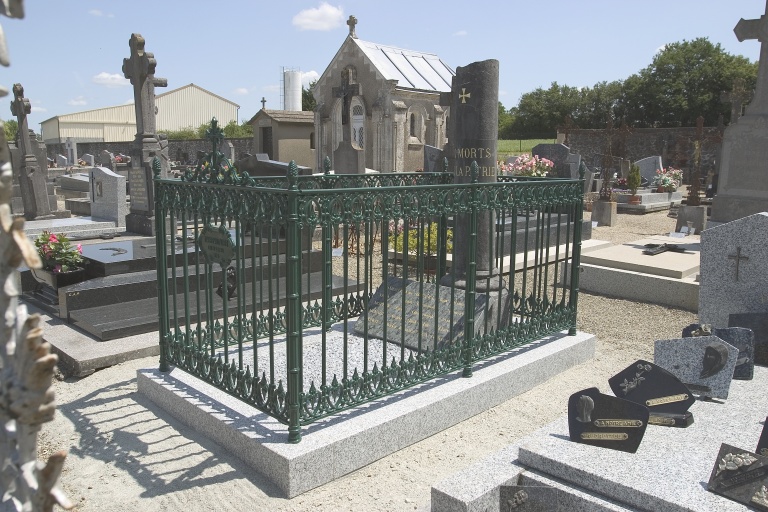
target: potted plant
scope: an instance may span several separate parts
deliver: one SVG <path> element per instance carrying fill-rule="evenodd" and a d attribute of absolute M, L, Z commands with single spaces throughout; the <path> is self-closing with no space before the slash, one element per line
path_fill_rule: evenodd
<path fill-rule="evenodd" d="M 44 230 L 34 242 L 43 265 L 42 269 L 31 269 L 32 274 L 38 282 L 49 285 L 56 291 L 60 287 L 79 282 L 85 279 L 85 261 L 82 255 L 82 248 L 80 244 L 74 247 L 64 234 L 54 234 Z"/>
<path fill-rule="evenodd" d="M 629 201 L 630 204 L 640 204 L 641 201 L 639 196 L 637 196 L 637 190 L 641 183 L 641 177 L 639 165 L 633 164 L 630 166 L 630 170 L 626 179 L 626 184 L 631 194 Z"/>
<path fill-rule="evenodd" d="M 675 192 L 682 182 L 683 171 L 681 170 L 670 167 L 666 169 L 657 169 L 656 174 L 653 179 L 652 185 L 657 187 L 657 192 Z"/>

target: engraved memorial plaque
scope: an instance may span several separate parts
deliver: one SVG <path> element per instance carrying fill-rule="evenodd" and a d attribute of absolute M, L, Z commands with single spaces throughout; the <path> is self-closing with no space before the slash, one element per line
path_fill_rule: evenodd
<path fill-rule="evenodd" d="M 758 510 L 768 511 L 768 458 L 722 443 L 707 485 L 708 490 Z"/>
<path fill-rule="evenodd" d="M 696 395 L 714 398 L 726 399 L 734 373 L 739 353 L 737 349 L 716 336 L 701 336 L 667 340 L 656 340 L 654 348 L 654 363 L 670 372 L 683 382 L 688 389 Z"/>
<path fill-rule="evenodd" d="M 672 426 L 685 428 L 693 423 L 693 416 L 688 410 L 695 401 L 693 394 L 676 376 L 664 369 L 647 361 L 639 360 L 609 379 L 609 385 L 616 396 L 639 404 L 649 408 L 649 423 L 653 425 Z"/>
<path fill-rule="evenodd" d="M 537 485 L 533 486 L 525 485 L 501 485 L 500 492 L 499 512 L 548 512 L 559 509 L 560 501 L 560 496 L 565 491 L 544 485 Z M 564 497 L 563 503 L 567 503 L 567 497 Z"/>
<path fill-rule="evenodd" d="M 751 380 L 754 374 L 755 354 L 755 336 L 751 329 L 742 327 L 712 328 L 709 326 L 697 324 L 692 324 L 683 329 L 682 334 L 683 338 L 692 337 L 714 335 L 736 348 L 739 352 L 733 378 L 739 380 Z"/>
<path fill-rule="evenodd" d="M 645 432 L 649 418 L 649 410 L 644 406 L 631 401 L 600 393 L 597 388 L 589 388 L 573 394 L 569 399 L 568 408 L 568 420 L 570 437 L 572 441 L 632 453 L 636 452 Z"/>

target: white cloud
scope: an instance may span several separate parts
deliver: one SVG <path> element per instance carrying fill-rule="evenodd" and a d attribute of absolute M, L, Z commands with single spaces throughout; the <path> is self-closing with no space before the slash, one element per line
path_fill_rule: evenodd
<path fill-rule="evenodd" d="M 114 18 L 114 14 L 108 13 L 105 14 L 104 12 L 98 9 L 92 9 L 87 12 L 92 16 L 97 17 L 103 17 Z"/>
<path fill-rule="evenodd" d="M 303 72 L 301 77 L 302 85 L 305 89 L 309 87 L 310 82 L 315 81 L 320 77 L 319 73 L 313 70 L 305 73 Z"/>
<path fill-rule="evenodd" d="M 467 34 L 469 33 L 465 30 L 460 30 L 454 33 L 451 35 L 461 37 L 469 35 Z"/>
<path fill-rule="evenodd" d="M 87 102 L 83 96 L 79 96 L 75 98 L 68 101 L 68 104 L 74 106 L 80 106 L 85 105 L 88 103 Z"/>
<path fill-rule="evenodd" d="M 42 113 L 47 112 L 47 109 L 42 107 L 34 106 L 31 107 L 31 112 L 38 112 Z"/>
<path fill-rule="evenodd" d="M 657 48 L 656 49 L 654 55 L 655 55 L 665 50 L 667 45 L 665 44 L 663 45 L 662 45 Z"/>
<path fill-rule="evenodd" d="M 272 93 L 281 91 L 280 90 L 280 86 L 276 84 L 271 84 L 273 85 L 269 85 L 262 87 L 262 91 L 267 92 L 272 92 Z"/>
<path fill-rule="evenodd" d="M 336 7 L 332 6 L 326 2 L 322 2 L 319 7 L 302 10 L 298 14 L 294 16 L 292 21 L 293 25 L 302 30 L 310 30 L 327 31 L 341 26 L 344 16 L 343 10 L 340 6 Z"/>
<path fill-rule="evenodd" d="M 233 92 L 238 95 L 246 95 L 250 92 L 249 91 L 247 88 L 243 87 L 238 87 L 240 88 L 236 88 Z"/>
<path fill-rule="evenodd" d="M 130 81 L 119 74 L 111 74 L 106 72 L 102 72 L 92 77 L 92 82 L 99 85 L 103 85 L 110 88 L 126 86 L 130 85 Z"/>

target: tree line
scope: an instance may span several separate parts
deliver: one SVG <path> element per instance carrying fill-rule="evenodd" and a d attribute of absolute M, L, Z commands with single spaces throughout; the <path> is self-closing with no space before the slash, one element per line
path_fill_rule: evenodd
<path fill-rule="evenodd" d="M 566 116 L 570 117 L 573 127 L 588 129 L 604 128 L 609 118 L 617 125 L 625 121 L 629 126 L 637 128 L 694 126 L 698 117 L 703 116 L 705 125 L 714 126 L 722 114 L 725 124 L 731 121 L 731 105 L 721 100 L 721 92 L 730 91 L 739 80 L 749 92 L 755 89 L 758 65 L 744 57 L 726 53 L 719 44 L 713 44 L 706 38 L 698 38 L 691 41 L 676 42 L 667 45 L 655 55 L 650 65 L 624 80 L 597 83 L 592 87 L 577 88 L 553 82 L 548 89 L 538 88 L 522 95 L 518 105 L 508 110 L 499 102 L 499 139 L 555 138 L 558 127 L 563 128 Z"/>

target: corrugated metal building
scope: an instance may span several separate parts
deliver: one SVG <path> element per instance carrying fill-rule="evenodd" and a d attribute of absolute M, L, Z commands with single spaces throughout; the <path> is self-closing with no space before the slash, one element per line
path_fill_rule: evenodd
<path fill-rule="evenodd" d="M 76 142 L 115 142 L 132 141 L 136 134 L 135 109 L 133 103 L 53 117 L 42 122 L 42 136 L 45 143 L 64 143 L 69 136 Z M 189 85 L 157 95 L 155 101 L 157 109 L 156 124 L 158 132 L 176 131 L 190 127 L 194 129 L 216 117 L 222 127 L 233 121 L 238 122 L 238 113 L 239 105 L 194 84 Z"/>

